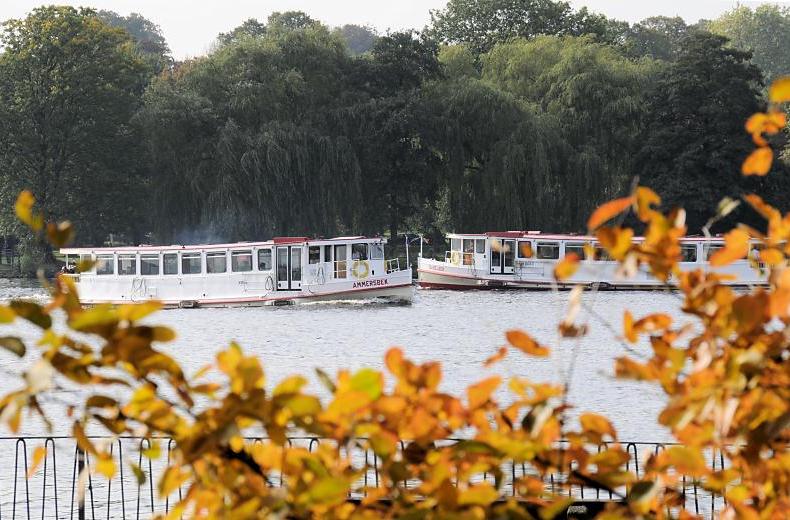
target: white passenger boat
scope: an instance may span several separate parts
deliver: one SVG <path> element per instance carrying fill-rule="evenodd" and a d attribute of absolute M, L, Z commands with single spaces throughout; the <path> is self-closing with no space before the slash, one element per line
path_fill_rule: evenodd
<path fill-rule="evenodd" d="M 67 256 L 67 261 L 91 259 L 96 263 L 90 271 L 74 274 L 82 301 L 87 304 L 136 302 L 156 299 L 171 307 L 212 307 L 278 305 L 318 301 L 378 298 L 396 301 L 410 301 L 413 293 L 411 269 L 401 269 L 398 260 L 386 260 L 384 254 L 385 240 L 381 238 L 345 237 L 330 239 L 310 239 L 306 237 L 281 237 L 265 242 L 247 242 L 228 244 L 120 247 L 112 248 L 65 248 L 60 251 Z"/>
<path fill-rule="evenodd" d="M 418 258 L 418 282 L 424 288 L 461 289 L 518 288 L 536 289 L 567 288 L 579 285 L 604 289 L 645 289 L 666 287 L 667 285 L 654 277 L 642 266 L 634 277 L 622 277 L 618 262 L 609 260 L 593 236 L 542 234 L 538 232 L 516 232 L 510 231 L 479 234 L 447 234 L 451 246 L 442 259 Z M 742 260 L 714 270 L 708 263 L 709 256 L 724 245 L 722 238 L 686 237 L 681 240 L 682 258 L 680 269 L 686 271 L 701 269 L 730 275 L 734 278 L 724 283 L 736 286 L 753 286 L 766 284 L 765 271 L 754 269 L 753 262 Z M 585 244 L 592 244 L 596 249 L 595 260 L 583 260 L 573 276 L 559 284 L 554 279 L 554 267 L 566 254 L 575 253 L 580 258 L 585 259 Z M 669 286 L 675 281 L 670 277 Z M 632 239 L 637 242 L 643 238 Z"/>

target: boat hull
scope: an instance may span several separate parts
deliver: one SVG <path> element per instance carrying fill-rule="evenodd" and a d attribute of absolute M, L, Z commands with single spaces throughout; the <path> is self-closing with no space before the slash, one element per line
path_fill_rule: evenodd
<path fill-rule="evenodd" d="M 106 304 L 123 304 L 154 300 L 161 301 L 166 308 L 200 308 L 255 307 L 304 304 L 331 301 L 381 300 L 400 303 L 408 303 L 412 301 L 414 288 L 412 282 L 411 269 L 390 273 L 381 277 L 313 285 L 304 285 L 298 290 L 265 290 L 256 295 L 253 290 L 244 290 L 234 294 L 224 291 L 220 294 L 211 294 L 211 291 L 192 293 L 183 293 L 175 297 L 170 296 L 175 292 L 172 288 L 159 286 L 158 290 L 128 298 L 124 296 L 120 298 L 102 297 L 98 294 L 102 292 L 100 288 L 92 287 L 82 282 L 77 283 L 82 303 L 89 305 Z"/>
<path fill-rule="evenodd" d="M 468 290 L 514 289 L 539 290 L 566 290 L 580 285 L 588 289 L 605 290 L 658 290 L 676 287 L 676 279 L 665 283 L 653 277 L 647 272 L 640 272 L 634 278 L 622 279 L 616 275 L 617 264 L 591 267 L 582 266 L 578 273 L 564 283 L 557 282 L 553 276 L 554 262 L 533 262 L 528 271 L 515 268 L 513 274 L 492 275 L 480 269 L 475 269 L 470 266 L 455 265 L 437 260 L 420 258 L 418 264 L 418 285 L 424 289 Z M 724 283 L 733 287 L 753 287 L 766 285 L 766 280 L 757 278 L 747 278 L 742 275 Z"/>

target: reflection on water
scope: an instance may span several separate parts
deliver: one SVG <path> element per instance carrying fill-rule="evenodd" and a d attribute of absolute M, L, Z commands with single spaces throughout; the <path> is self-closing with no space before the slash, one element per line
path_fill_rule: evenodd
<path fill-rule="evenodd" d="M 585 338 L 558 343 L 556 324 L 564 315 L 568 293 L 512 291 L 462 292 L 417 290 L 413 305 L 330 303 L 289 307 L 167 310 L 153 316 L 150 322 L 172 326 L 178 333 L 178 340 L 164 347 L 191 373 L 211 362 L 216 351 L 233 340 L 262 359 L 270 386 L 286 376 L 299 372 L 311 376 L 311 391 L 325 393 L 313 375 L 317 366 L 331 374 L 341 368 L 373 367 L 383 370 L 383 355 L 390 346 L 399 346 L 415 361 L 440 360 L 444 370 L 442 390 L 463 395 L 467 385 L 493 374 L 524 377 L 534 381 L 562 382 L 575 356 L 575 366 L 570 387 L 570 402 L 575 406 L 573 414 L 588 410 L 610 416 L 624 440 L 665 441 L 670 437 L 655 419 L 664 399 L 662 391 L 652 385 L 613 379 L 613 360 L 626 352 L 611 331 L 620 331 L 623 311 L 627 308 L 637 315 L 679 308 L 677 295 L 669 293 L 621 292 L 585 294 L 585 302 L 610 324 L 609 328 L 583 311 L 578 320 L 590 319 L 590 333 Z M 514 351 L 500 363 L 486 370 L 481 364 L 504 343 L 504 331 L 511 328 L 522 328 L 554 349 L 548 359 L 528 358 Z M 23 297 L 43 298 L 45 293 L 32 282 L 0 281 L 0 300 Z M 2 327 L 1 335 L 18 334 L 29 340 L 36 337 L 34 328 L 23 324 Z M 9 353 L 0 353 L 0 370 L 19 373 L 25 367 Z M 61 414 L 55 424 L 56 433 L 69 434 L 70 422 Z M 5 375 L 0 389 L 3 393 L 18 385 Z M 43 434 L 29 420 L 24 433 Z M 504 401 L 510 399 L 505 389 L 499 394 Z M 636 347 L 646 352 L 647 343 Z M 681 319 L 676 309 L 671 313 Z"/>

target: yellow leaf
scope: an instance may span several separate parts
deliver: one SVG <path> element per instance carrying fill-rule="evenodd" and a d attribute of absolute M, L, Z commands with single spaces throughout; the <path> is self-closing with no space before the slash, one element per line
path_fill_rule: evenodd
<path fill-rule="evenodd" d="M 597 434 L 602 436 L 608 434 L 614 439 L 616 439 L 616 431 L 609 420 L 600 415 L 591 413 L 583 413 L 579 419 L 584 431 Z"/>
<path fill-rule="evenodd" d="M 273 392 L 273 396 L 298 393 L 303 386 L 307 384 L 307 380 L 300 376 L 291 376 L 280 382 L 275 388 Z"/>
<path fill-rule="evenodd" d="M 27 478 L 30 479 L 35 473 L 38 467 L 47 454 L 46 446 L 39 446 L 35 448 L 33 453 L 30 467 L 27 474 Z"/>
<path fill-rule="evenodd" d="M 350 380 L 350 386 L 352 390 L 366 394 L 371 400 L 375 400 L 381 395 L 383 387 L 383 377 L 381 373 L 375 370 L 367 368 L 363 368 L 354 374 Z"/>
<path fill-rule="evenodd" d="M 609 220 L 615 217 L 630 207 L 635 201 L 635 197 L 633 196 L 616 199 L 605 203 L 597 208 L 589 218 L 587 225 L 590 230 L 596 229 Z"/>
<path fill-rule="evenodd" d="M 760 261 L 772 266 L 778 265 L 784 262 L 785 258 L 783 253 L 777 249 L 773 248 L 769 248 L 759 252 Z"/>
<path fill-rule="evenodd" d="M 661 203 L 661 199 L 652 189 L 641 186 L 636 189 L 636 195 L 637 217 L 643 222 L 647 222 L 654 211 L 651 206 L 656 206 Z"/>
<path fill-rule="evenodd" d="M 657 466 L 664 467 L 672 466 L 681 474 L 689 476 L 703 476 L 709 471 L 703 455 L 699 449 L 683 446 L 671 446 L 657 455 Z"/>
<path fill-rule="evenodd" d="M 540 345 L 532 338 L 527 334 L 519 330 L 511 330 L 506 333 L 507 341 L 512 345 L 527 354 L 541 357 L 545 357 L 549 355 L 550 351 L 548 348 Z"/>
<path fill-rule="evenodd" d="M 634 324 L 634 320 L 632 315 L 630 311 L 626 310 L 624 314 L 624 336 L 628 341 L 632 343 L 636 343 L 637 339 L 637 335 L 633 328 Z"/>
<path fill-rule="evenodd" d="M 597 233 L 597 237 L 599 241 L 613 259 L 618 260 L 622 260 L 631 248 L 632 240 L 634 234 L 633 229 L 627 228 L 615 227 L 613 228 L 601 228 Z"/>
<path fill-rule="evenodd" d="M 9 307 L 0 305 L 0 324 L 7 324 L 13 322 L 16 317 L 16 315 L 13 310 Z"/>
<path fill-rule="evenodd" d="M 570 277 L 578 270 L 580 258 L 576 253 L 569 253 L 560 261 L 555 265 L 554 272 L 554 277 L 559 281 L 564 280 Z"/>
<path fill-rule="evenodd" d="M 15 204 L 15 213 L 19 219 L 34 231 L 40 231 L 43 226 L 43 218 L 40 214 L 33 211 L 33 207 L 36 200 L 32 193 L 27 190 L 23 190 L 19 195 Z"/>
<path fill-rule="evenodd" d="M 774 81 L 769 89 L 769 98 L 772 103 L 781 103 L 790 102 L 790 76 L 784 76 Z"/>
<path fill-rule="evenodd" d="M 155 440 L 151 440 L 148 447 L 142 450 L 142 455 L 147 458 L 154 460 L 160 458 L 161 454 L 161 447 L 159 442 Z"/>
<path fill-rule="evenodd" d="M 161 478 L 158 485 L 158 489 L 160 497 L 164 498 L 168 496 L 180 487 L 187 479 L 189 475 L 187 472 L 182 471 L 180 467 L 176 466 L 169 466 Z"/>
<path fill-rule="evenodd" d="M 713 253 L 710 259 L 710 265 L 716 267 L 727 265 L 737 260 L 744 258 L 749 253 L 749 236 L 747 232 L 741 229 L 735 229 L 725 235 L 725 247 Z"/>
<path fill-rule="evenodd" d="M 109 454 L 102 453 L 98 458 L 96 465 L 96 471 L 104 476 L 108 479 L 112 479 L 114 475 L 116 470 L 116 466 L 113 460 Z"/>
<path fill-rule="evenodd" d="M 763 176 L 767 175 L 771 168 L 773 160 L 773 152 L 771 148 L 767 146 L 763 146 L 756 149 L 747 157 L 742 166 L 742 174 L 749 176 L 754 175 Z"/>
<path fill-rule="evenodd" d="M 474 485 L 468 489 L 461 492 L 458 497 L 458 505 L 472 505 L 487 506 L 499 498 L 499 493 L 490 483 L 483 483 L 482 484 Z"/>
<path fill-rule="evenodd" d="M 137 304 L 128 304 L 119 306 L 117 310 L 119 319 L 131 321 L 138 321 L 162 308 L 162 303 L 158 301 L 149 301 Z"/>
<path fill-rule="evenodd" d="M 498 388 L 501 383 L 501 378 L 498 376 L 494 376 L 471 386 L 467 390 L 469 404 L 469 408 L 472 409 L 478 408 L 488 402 L 493 392 Z"/>

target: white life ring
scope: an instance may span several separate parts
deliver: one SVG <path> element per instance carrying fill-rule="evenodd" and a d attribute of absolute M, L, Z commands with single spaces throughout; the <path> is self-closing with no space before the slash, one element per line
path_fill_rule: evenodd
<path fill-rule="evenodd" d="M 452 264 L 456 266 L 460 265 L 461 259 L 461 253 L 458 251 L 452 251 L 450 258 Z"/>

